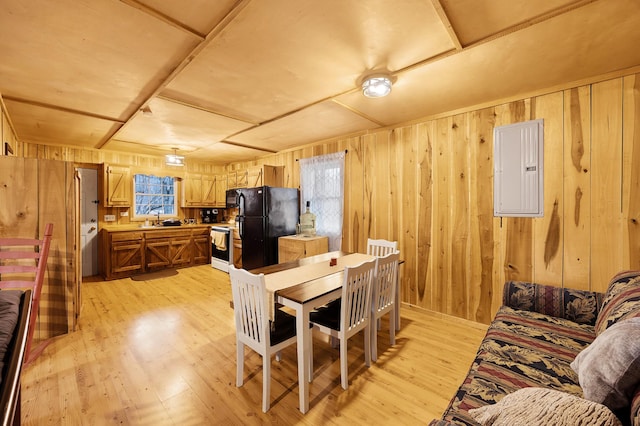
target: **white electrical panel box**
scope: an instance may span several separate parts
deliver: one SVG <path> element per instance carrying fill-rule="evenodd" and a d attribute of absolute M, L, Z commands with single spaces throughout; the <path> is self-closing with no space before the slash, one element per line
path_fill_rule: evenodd
<path fill-rule="evenodd" d="M 543 193 L 543 120 L 533 120 L 525 122 L 495 127 L 494 132 L 494 217 L 542 217 L 544 204 Z"/>

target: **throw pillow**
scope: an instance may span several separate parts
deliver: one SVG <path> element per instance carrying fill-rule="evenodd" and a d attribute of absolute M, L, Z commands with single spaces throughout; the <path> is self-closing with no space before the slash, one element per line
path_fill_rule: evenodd
<path fill-rule="evenodd" d="M 507 395 L 495 404 L 469 410 L 470 415 L 479 423 L 486 426 L 510 426 L 514 425 L 543 426 L 551 425 L 562 426 L 589 425 L 614 426 L 623 426 L 618 418 L 605 406 L 576 396 L 552 389 L 527 387 Z"/>
<path fill-rule="evenodd" d="M 628 407 L 640 380 L 640 318 L 636 317 L 614 324 L 597 337 L 588 347 L 581 351 L 571 364 L 572 369 L 577 373 L 585 398 L 605 405 L 612 410 Z"/>
<path fill-rule="evenodd" d="M 640 271 L 625 271 L 613 277 L 606 292 L 604 300 L 596 321 L 595 328 L 596 334 L 599 335 L 612 325 L 625 319 L 640 316 Z"/>

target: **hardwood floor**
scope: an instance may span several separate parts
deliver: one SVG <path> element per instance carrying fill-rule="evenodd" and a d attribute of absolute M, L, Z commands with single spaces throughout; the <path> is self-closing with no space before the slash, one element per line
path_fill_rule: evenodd
<path fill-rule="evenodd" d="M 22 381 L 22 421 L 24 425 L 60 424 L 65 425 L 139 425 L 320 424 L 423 424 L 440 415 L 464 377 L 486 330 L 486 326 L 402 306 L 402 324 L 395 347 L 389 347 L 388 320 L 384 319 L 378 337 L 378 362 L 367 369 L 364 364 L 362 334 L 349 342 L 349 389 L 345 392 L 340 385 L 339 354 L 322 334 L 314 334 L 314 380 L 310 386 L 310 410 L 306 415 L 299 412 L 295 345 L 284 350 L 281 362 L 272 361 L 271 408 L 266 414 L 261 412 L 262 372 L 260 355 L 245 349 L 245 384 L 238 389 L 235 385 L 235 331 L 228 275 L 205 265 L 176 271 L 175 275 L 146 280 L 123 279 L 111 281 L 85 282 L 82 289 L 84 301 L 78 331 L 55 339 L 36 360 L 24 370 Z"/>

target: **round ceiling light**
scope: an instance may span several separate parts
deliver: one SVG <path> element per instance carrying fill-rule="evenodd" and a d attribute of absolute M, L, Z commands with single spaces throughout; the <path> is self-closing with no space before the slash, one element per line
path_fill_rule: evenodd
<path fill-rule="evenodd" d="M 363 81 L 362 85 L 362 89 L 364 96 L 371 98 L 375 98 L 387 96 L 391 91 L 392 86 L 392 82 L 390 78 L 386 76 L 382 75 L 377 75 L 368 77 Z"/>

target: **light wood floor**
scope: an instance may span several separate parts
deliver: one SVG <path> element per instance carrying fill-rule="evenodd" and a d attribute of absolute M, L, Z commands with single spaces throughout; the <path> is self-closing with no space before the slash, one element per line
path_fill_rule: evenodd
<path fill-rule="evenodd" d="M 55 339 L 38 359 L 24 370 L 22 384 L 22 422 L 26 425 L 141 425 L 318 424 L 423 424 L 440 415 L 467 372 L 487 327 L 408 307 L 402 306 L 402 324 L 395 347 L 389 347 L 387 319 L 383 321 L 379 336 L 379 359 L 368 369 L 364 366 L 363 337 L 357 336 L 349 342 L 349 389 L 345 392 L 340 385 L 339 354 L 321 334 L 314 335 L 314 380 L 310 387 L 310 411 L 304 415 L 299 412 L 295 345 L 284 350 L 282 362 L 272 361 L 271 409 L 265 414 L 261 412 L 262 372 L 260 357 L 247 348 L 245 360 L 245 385 L 239 389 L 235 385 L 235 345 L 233 312 L 229 304 L 231 297 L 228 275 L 205 265 L 176 271 L 174 276 L 138 281 L 129 279 L 83 283 L 83 305 L 78 331 Z"/>

